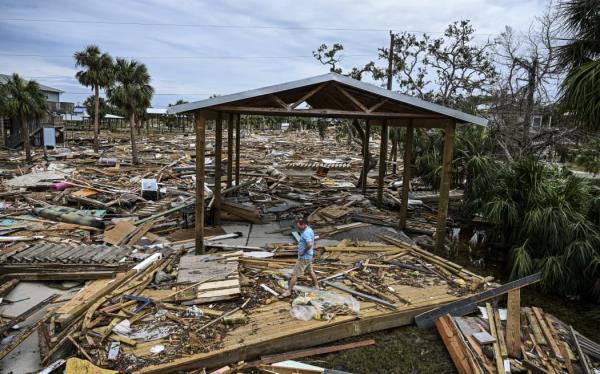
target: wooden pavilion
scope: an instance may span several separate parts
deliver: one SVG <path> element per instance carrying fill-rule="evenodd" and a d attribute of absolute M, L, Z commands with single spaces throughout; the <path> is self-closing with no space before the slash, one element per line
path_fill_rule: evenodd
<path fill-rule="evenodd" d="M 168 113 L 193 113 L 196 129 L 196 202 L 204 201 L 205 163 L 205 139 L 206 121 L 216 120 L 215 151 L 216 155 L 222 154 L 222 124 L 226 119 L 228 128 L 228 144 L 233 144 L 235 126 L 235 172 L 233 147 L 228 146 L 227 163 L 227 187 L 239 184 L 240 138 L 240 115 L 295 116 L 362 119 L 366 120 L 365 137 L 363 144 L 364 165 L 368 165 L 370 126 L 381 125 L 381 146 L 377 195 L 380 201 L 382 197 L 387 151 L 387 131 L 389 126 L 406 128 L 403 180 L 403 186 L 409 185 L 412 156 L 412 148 L 414 128 L 441 128 L 445 133 L 436 237 L 436 246 L 441 249 L 445 237 L 451 174 L 451 164 L 454 145 L 456 123 L 463 123 L 482 126 L 487 126 L 487 120 L 423 100 L 391 91 L 335 73 L 323 75 L 271 86 L 169 107 Z M 196 204 L 196 253 L 203 253 L 204 204 Z M 406 224 L 409 188 L 402 188 L 399 224 L 403 229 Z M 221 183 L 215 183 L 214 198 L 215 219 L 218 223 L 221 200 Z M 221 157 L 215 157 L 215 180 L 220 181 L 222 176 Z M 364 193 L 366 183 L 362 183 Z"/>

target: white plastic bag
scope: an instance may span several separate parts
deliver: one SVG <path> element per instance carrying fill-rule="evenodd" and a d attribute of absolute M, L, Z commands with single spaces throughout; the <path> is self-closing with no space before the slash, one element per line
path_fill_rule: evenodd
<path fill-rule="evenodd" d="M 302 320 L 308 320 L 312 319 L 319 320 L 329 320 L 336 315 L 358 315 L 360 312 L 360 303 L 350 295 L 341 295 L 334 292 L 319 290 L 308 287 L 301 286 L 297 286 L 293 289 L 300 294 L 293 300 L 291 313 L 293 317 Z"/>

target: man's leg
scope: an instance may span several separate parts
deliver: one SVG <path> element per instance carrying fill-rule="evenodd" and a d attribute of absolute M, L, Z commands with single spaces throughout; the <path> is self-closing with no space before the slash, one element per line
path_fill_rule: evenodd
<path fill-rule="evenodd" d="M 308 268 L 309 272 L 309 274 L 313 282 L 315 290 L 316 289 L 320 289 L 318 280 L 316 275 L 313 269 L 312 263 L 311 262 Z"/>

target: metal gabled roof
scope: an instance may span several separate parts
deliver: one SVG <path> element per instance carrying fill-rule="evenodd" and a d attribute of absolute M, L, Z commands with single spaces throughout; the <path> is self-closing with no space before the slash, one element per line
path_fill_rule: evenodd
<path fill-rule="evenodd" d="M 436 104 L 414 97 L 392 91 L 336 73 L 329 73 L 322 75 L 316 76 L 294 81 L 236 93 L 211 98 L 204 100 L 173 106 L 168 109 L 168 113 L 180 113 L 193 111 L 201 109 L 208 109 L 217 105 L 228 104 L 239 101 L 296 89 L 328 82 L 335 82 L 352 87 L 358 90 L 385 98 L 423 110 L 452 118 L 460 122 L 470 123 L 482 126 L 487 126 L 488 120 L 481 117 L 476 116 Z"/>

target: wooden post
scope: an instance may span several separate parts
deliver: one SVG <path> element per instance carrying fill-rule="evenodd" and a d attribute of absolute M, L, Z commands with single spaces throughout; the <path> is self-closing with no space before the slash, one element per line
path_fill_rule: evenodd
<path fill-rule="evenodd" d="M 198 112 L 193 116 L 195 117 L 196 137 L 196 180 L 195 184 L 196 188 L 195 224 L 195 250 L 196 254 L 204 254 L 204 245 L 203 241 L 204 237 L 204 205 L 205 163 L 205 127 L 206 120 L 203 112 Z"/>
<path fill-rule="evenodd" d="M 383 123 L 381 127 L 381 141 L 380 146 L 379 169 L 378 181 L 377 194 L 377 202 L 380 209 L 383 204 L 383 187 L 386 170 L 387 142 L 388 144 L 388 127 L 387 120 L 383 120 Z"/>
<path fill-rule="evenodd" d="M 230 188 L 232 186 L 233 174 L 233 137 L 234 125 L 233 127 L 234 114 L 229 112 L 228 120 L 228 124 L 227 153 L 227 188 Z"/>
<path fill-rule="evenodd" d="M 214 180 L 215 180 L 213 192 L 214 198 L 214 202 L 213 206 L 214 212 L 214 224 L 217 225 L 220 223 L 220 216 L 221 194 L 221 183 L 222 167 L 221 163 L 222 159 L 222 113 L 217 111 L 217 116 L 215 128 L 215 151 L 214 174 Z"/>
<path fill-rule="evenodd" d="M 507 311 L 506 336 L 506 345 L 509 355 L 514 358 L 521 358 L 521 342 L 520 331 L 521 325 L 520 316 L 521 312 L 520 303 L 520 289 L 516 289 L 508 292 Z"/>
<path fill-rule="evenodd" d="M 438 213 L 438 219 L 436 231 L 436 250 L 440 252 L 443 248 L 446 231 L 446 223 L 448 211 L 449 197 L 449 193 L 452 176 L 452 162 L 454 146 L 455 132 L 456 125 L 454 120 L 451 120 L 446 126 L 443 153 L 441 183 L 440 182 Z"/>
<path fill-rule="evenodd" d="M 400 227 L 403 230 L 406 226 L 408 206 L 408 201 L 410 186 L 411 172 L 413 153 L 413 148 L 414 128 L 412 120 L 409 120 L 405 135 L 405 139 L 403 162 L 403 183 L 401 193 L 400 222 L 399 221 Z"/>
<path fill-rule="evenodd" d="M 240 129 L 241 115 L 237 113 L 236 117 L 236 121 L 235 126 L 236 126 L 235 149 L 235 180 L 236 186 L 239 185 L 240 181 Z"/>
<path fill-rule="evenodd" d="M 370 127 L 370 122 L 367 118 L 365 127 L 363 143 L 363 168 L 361 186 L 363 195 L 367 194 L 366 193 L 367 183 L 367 179 L 369 167 L 369 149 Z"/>

